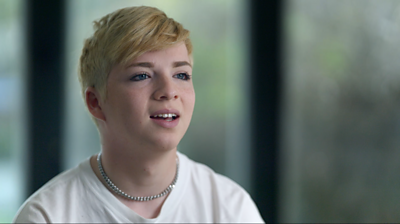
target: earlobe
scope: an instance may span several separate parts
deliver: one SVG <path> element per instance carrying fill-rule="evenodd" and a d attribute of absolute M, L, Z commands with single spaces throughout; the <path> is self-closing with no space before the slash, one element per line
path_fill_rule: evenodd
<path fill-rule="evenodd" d="M 85 92 L 85 97 L 86 105 L 89 111 L 95 118 L 105 121 L 105 117 L 103 113 L 103 111 L 100 104 L 100 96 L 96 89 L 92 87 L 88 87 Z"/>

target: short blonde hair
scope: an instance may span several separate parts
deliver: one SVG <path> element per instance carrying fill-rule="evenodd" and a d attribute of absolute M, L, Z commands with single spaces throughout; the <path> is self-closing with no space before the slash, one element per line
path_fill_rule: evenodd
<path fill-rule="evenodd" d="M 171 18 L 168 18 L 164 12 L 154 7 L 141 6 L 139 7 L 130 7 L 120 9 L 105 16 L 99 20 L 94 22 L 94 32 L 93 36 L 85 40 L 79 64 L 79 79 L 81 86 L 84 100 L 87 87 L 94 87 L 99 93 L 102 101 L 106 100 L 107 92 L 107 82 L 108 76 L 111 70 L 115 65 L 128 63 L 143 54 L 149 51 L 159 50 L 167 48 L 177 43 L 184 42 L 187 48 L 190 58 L 192 54 L 192 45 L 189 36 L 189 31 L 184 29 L 182 25 Z"/>

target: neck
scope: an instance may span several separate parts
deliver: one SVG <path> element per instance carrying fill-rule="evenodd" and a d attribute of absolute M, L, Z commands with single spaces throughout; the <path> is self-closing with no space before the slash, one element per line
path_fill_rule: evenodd
<path fill-rule="evenodd" d="M 176 173 L 176 149 L 166 151 L 143 149 L 141 151 L 132 149 L 124 150 L 121 148 L 110 148 L 103 145 L 101 160 L 104 171 L 111 180 L 119 189 L 132 196 L 142 197 L 145 196 L 157 195 L 163 191 L 170 185 L 174 178 Z M 92 158 L 92 166 L 97 174 L 99 174 L 96 158 Z M 102 179 L 101 175 L 97 175 Z"/>

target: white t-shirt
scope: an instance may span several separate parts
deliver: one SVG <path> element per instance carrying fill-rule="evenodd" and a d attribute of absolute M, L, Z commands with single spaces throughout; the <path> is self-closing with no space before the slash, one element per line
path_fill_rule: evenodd
<path fill-rule="evenodd" d="M 165 201 L 157 218 L 151 219 L 145 219 L 119 201 L 102 183 L 93 172 L 88 158 L 78 166 L 55 177 L 36 192 L 22 205 L 14 219 L 16 223 L 24 222 L 35 223 L 42 222 L 61 223 L 82 223 L 86 222 L 97 223 L 171 223 L 175 222 L 188 223 L 193 222 L 197 223 L 210 222 L 215 223 L 222 222 L 229 223 L 234 222 L 243 223 L 247 222 L 258 223 L 263 221 L 254 203 L 248 193 L 230 179 L 214 172 L 205 165 L 194 162 L 184 155 L 178 152 L 180 163 L 179 176 L 175 187 Z"/>

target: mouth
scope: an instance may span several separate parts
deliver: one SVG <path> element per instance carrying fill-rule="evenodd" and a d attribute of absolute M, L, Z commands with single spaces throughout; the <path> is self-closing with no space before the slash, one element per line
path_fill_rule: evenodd
<path fill-rule="evenodd" d="M 157 114 L 149 117 L 152 119 L 161 120 L 169 121 L 172 121 L 180 117 L 178 116 L 180 115 L 178 115 L 174 113 L 160 113 L 162 114 Z"/>

